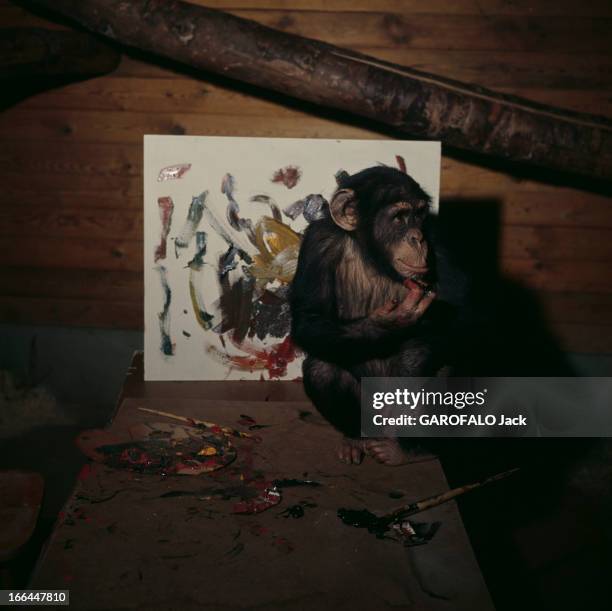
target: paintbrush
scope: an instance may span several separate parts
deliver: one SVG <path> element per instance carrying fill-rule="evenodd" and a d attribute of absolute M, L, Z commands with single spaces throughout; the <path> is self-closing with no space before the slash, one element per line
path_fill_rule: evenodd
<path fill-rule="evenodd" d="M 519 471 L 519 468 L 515 468 L 499 473 L 483 480 L 462 486 L 403 506 L 390 513 L 381 516 L 377 516 L 366 509 L 356 510 L 342 508 L 338 510 L 338 516 L 345 524 L 360 528 L 366 528 L 378 537 L 382 538 L 392 525 L 398 523 L 407 518 L 431 508 L 438 506 L 470 491 L 488 484 L 505 478 Z"/>
<path fill-rule="evenodd" d="M 477 482 L 472 483 L 452 489 L 448 491 L 404 506 L 384 516 L 385 519 L 389 519 L 392 523 L 434 507 L 438 506 L 470 491 L 488 484 L 505 478 L 521 470 L 517 467 L 494 475 Z"/>
<path fill-rule="evenodd" d="M 188 423 L 189 425 L 205 429 L 212 429 L 217 430 L 227 436 L 231 436 L 241 438 L 257 439 L 256 436 L 240 431 L 231 427 L 224 427 L 212 422 L 192 418 L 158 410 L 142 407 L 137 407 L 138 410 L 157 415 L 166 417 Z"/>

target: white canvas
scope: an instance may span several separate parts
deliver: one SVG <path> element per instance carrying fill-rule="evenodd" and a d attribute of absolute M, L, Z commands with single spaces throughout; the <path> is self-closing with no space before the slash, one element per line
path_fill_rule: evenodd
<path fill-rule="evenodd" d="M 351 174 L 378 164 L 397 167 L 403 158 L 407 171 L 432 198 L 434 213 L 438 209 L 440 170 L 440 144 L 433 142 L 240 138 L 172 136 L 145 136 L 144 149 L 144 263 L 145 307 L 145 380 L 295 379 L 301 376 L 301 357 L 283 334 L 288 326 L 288 307 L 284 296 L 295 267 L 300 237 L 308 222 L 301 210 L 307 202 L 306 217 L 315 218 L 323 201 L 329 200 L 337 186 L 335 176 L 340 169 Z M 172 205 L 164 258 L 160 247 L 162 240 L 162 211 L 168 212 Z M 191 208 L 193 221 L 203 214 L 196 227 L 186 221 Z M 272 181 L 277 170 L 291 168 L 283 175 Z M 251 322 L 245 331 L 245 319 L 250 317 Z M 169 303 L 163 281 L 170 291 Z M 235 249 L 228 253 L 230 240 Z M 277 221 L 271 203 L 276 205 Z M 239 329 L 226 328 L 236 323 Z M 223 271 L 223 288 L 219 278 Z"/>

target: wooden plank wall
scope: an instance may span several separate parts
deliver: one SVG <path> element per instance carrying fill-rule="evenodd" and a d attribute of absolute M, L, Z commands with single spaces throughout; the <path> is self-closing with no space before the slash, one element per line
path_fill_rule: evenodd
<path fill-rule="evenodd" d="M 198 79 L 127 56 L 113 75 L 56 89 L 30 98 L 0 114 L 0 319 L 4 321 L 124 328 L 142 328 L 142 134 L 191 134 L 355 138 L 380 138 L 382 133 L 357 122 L 340 122 L 262 97 L 252 96 L 214 80 Z M 202 4 L 218 7 L 284 30 L 329 41 L 405 65 L 579 110 L 612 116 L 612 3 L 606 0 L 349 0 L 201 0 Z M 580 352 L 612 352 L 612 200 L 604 194 L 543 183 L 443 157 L 442 194 L 447 199 L 501 201 L 501 266 L 505 273 L 536 291 L 560 340 L 568 350 Z M 0 0 L 0 22 L 4 25 L 50 25 L 4 0 Z"/>

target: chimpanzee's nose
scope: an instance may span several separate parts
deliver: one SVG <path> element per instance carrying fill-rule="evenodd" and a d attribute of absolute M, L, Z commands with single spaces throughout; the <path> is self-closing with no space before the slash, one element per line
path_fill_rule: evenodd
<path fill-rule="evenodd" d="M 424 237 L 422 231 L 416 228 L 412 228 L 407 231 L 406 238 L 410 244 L 414 247 L 421 245 L 424 240 Z"/>

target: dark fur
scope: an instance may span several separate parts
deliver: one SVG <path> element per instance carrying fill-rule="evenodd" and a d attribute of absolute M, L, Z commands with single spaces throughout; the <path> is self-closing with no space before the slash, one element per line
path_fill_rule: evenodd
<path fill-rule="evenodd" d="M 399 201 L 429 203 L 429 197 L 412 178 L 397 170 L 385 167 L 374 167 L 347 178 L 340 187 L 354 190 L 358 198 L 359 227 L 355 232 L 348 232 L 338 227 L 330 217 L 312 223 L 305 232 L 291 294 L 292 338 L 307 354 L 303 369 L 305 390 L 319 411 L 336 427 L 348 436 L 359 436 L 360 392 L 359 381 L 362 376 L 433 376 L 445 363 L 446 358 L 441 349 L 440 320 L 446 317 L 442 308 L 431 307 L 422 319 L 412 327 L 391 329 L 382 327 L 371 320 L 368 315 L 392 299 L 402 300 L 408 294 L 400 276 L 389 263 L 388 246 L 400 239 L 409 227 L 417 226 L 428 232 L 424 218 L 411 218 L 409 223 L 399 228 L 391 226 L 385 215 L 388 206 Z"/>

